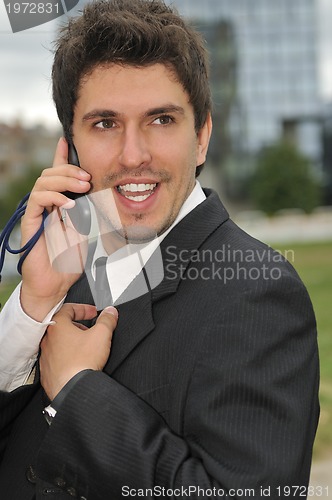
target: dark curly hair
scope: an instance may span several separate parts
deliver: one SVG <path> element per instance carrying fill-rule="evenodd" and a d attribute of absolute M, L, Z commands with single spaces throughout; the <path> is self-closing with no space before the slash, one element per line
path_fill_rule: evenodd
<path fill-rule="evenodd" d="M 59 118 L 67 138 L 71 138 L 74 110 L 82 78 L 88 75 L 96 66 L 114 63 L 137 66 L 146 66 L 158 63 L 164 64 L 173 70 L 178 80 L 187 92 L 194 110 L 196 133 L 202 128 L 211 109 L 211 94 L 209 84 L 209 67 L 207 51 L 201 34 L 181 18 L 176 10 L 168 6 L 161 0 L 96 0 L 86 6 L 81 16 L 70 19 L 67 25 L 61 29 L 59 36 L 55 43 L 56 47 L 52 73 L 53 97 Z"/>

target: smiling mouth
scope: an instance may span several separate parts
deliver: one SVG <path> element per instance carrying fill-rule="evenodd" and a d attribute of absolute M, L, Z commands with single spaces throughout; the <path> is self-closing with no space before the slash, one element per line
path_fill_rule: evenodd
<path fill-rule="evenodd" d="M 126 199 L 137 202 L 142 202 L 146 200 L 154 193 L 156 189 L 159 184 L 157 183 L 140 183 L 138 184 L 132 183 L 129 184 L 119 185 L 116 188 L 117 192 L 126 198 Z"/>

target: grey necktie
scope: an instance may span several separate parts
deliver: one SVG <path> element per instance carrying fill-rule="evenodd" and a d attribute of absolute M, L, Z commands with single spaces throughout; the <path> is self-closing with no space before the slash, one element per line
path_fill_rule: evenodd
<path fill-rule="evenodd" d="M 96 266 L 95 271 L 96 271 L 95 278 L 95 289 L 94 298 L 96 307 L 99 312 L 106 307 L 112 305 L 113 303 L 112 297 L 108 281 L 106 270 L 106 265 L 107 257 L 101 257 L 96 260 L 95 265 Z"/>

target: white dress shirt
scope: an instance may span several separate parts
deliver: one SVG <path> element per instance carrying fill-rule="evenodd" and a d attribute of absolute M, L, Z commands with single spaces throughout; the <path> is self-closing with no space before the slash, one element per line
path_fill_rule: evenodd
<path fill-rule="evenodd" d="M 41 323 L 34 320 L 25 314 L 20 303 L 20 294 L 21 284 L 19 284 L 14 291 L 4 306 L 0 314 L 0 390 L 11 391 L 26 383 L 37 359 L 39 349 L 39 345 L 48 325 L 50 325 L 54 314 L 63 304 L 65 298 L 53 308 Z M 127 245 L 108 257 L 99 238 L 92 263 L 92 276 L 95 276 L 95 261 L 101 256 L 107 256 L 107 263 L 106 267 L 108 280 L 114 303 L 120 297 L 122 293 L 140 272 L 142 268 L 161 242 L 174 227 L 182 219 L 198 205 L 204 201 L 206 197 L 197 179 L 195 187 L 182 206 L 176 219 L 169 229 L 146 245 Z M 142 290 L 143 295 L 147 290 Z"/>

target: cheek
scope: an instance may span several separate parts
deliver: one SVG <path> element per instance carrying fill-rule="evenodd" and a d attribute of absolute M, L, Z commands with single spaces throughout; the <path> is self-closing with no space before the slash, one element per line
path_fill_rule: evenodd
<path fill-rule="evenodd" d="M 182 161 L 181 165 L 182 169 L 182 176 L 187 178 L 194 177 L 195 179 L 196 168 L 198 164 L 197 161 L 198 156 L 197 153 L 197 147 L 196 142 L 191 142 L 186 150 L 186 154 L 182 154 Z"/>
<path fill-rule="evenodd" d="M 92 145 L 90 150 L 84 152 L 86 153 L 82 155 L 81 167 L 85 170 L 90 173 L 93 185 L 101 187 L 103 183 L 103 180 L 110 171 L 110 167 L 112 164 L 112 160 L 111 155 L 107 155 L 106 153 L 101 153 L 98 149 L 94 149 Z"/>
<path fill-rule="evenodd" d="M 180 175 L 182 174 L 186 175 L 186 173 L 197 166 L 197 143 L 191 137 L 187 141 L 183 141 L 175 142 L 172 148 L 168 150 L 167 154 L 169 158 L 169 165 L 177 165 L 177 169 Z"/>
<path fill-rule="evenodd" d="M 85 164 L 87 169 L 90 168 L 90 170 L 96 171 L 98 165 L 102 166 L 111 155 L 111 148 L 106 146 L 103 142 L 94 137 L 93 134 L 83 133 L 77 135 L 77 139 L 74 135 L 74 143 L 76 148 L 78 152 L 79 158 L 83 167 L 83 163 Z"/>

